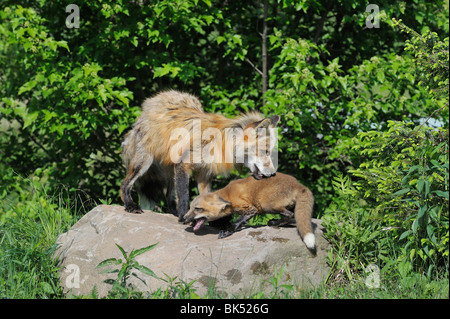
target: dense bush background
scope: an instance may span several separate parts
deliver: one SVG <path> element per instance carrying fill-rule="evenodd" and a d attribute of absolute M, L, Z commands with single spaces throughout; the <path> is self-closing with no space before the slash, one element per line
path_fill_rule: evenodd
<path fill-rule="evenodd" d="M 66 194 L 61 205 L 90 206 L 102 201 L 120 204 L 119 186 L 124 174 L 120 156 L 120 142 L 139 114 L 141 101 L 161 90 L 175 88 L 198 95 L 207 111 L 220 112 L 228 116 L 254 109 L 281 116 L 279 135 L 279 170 L 293 175 L 313 190 L 317 202 L 315 214 L 325 219 L 336 248 L 330 256 L 335 278 L 350 279 L 372 262 L 389 272 L 394 268 L 405 276 L 412 271 L 437 277 L 448 267 L 448 63 L 449 1 L 379 1 L 380 28 L 366 28 L 367 3 L 353 0 L 325 1 L 293 0 L 238 1 L 182 0 L 143 1 L 79 1 L 80 28 L 66 28 L 66 7 L 74 0 L 2 1 L 0 8 L 0 224 L 16 214 L 29 201 L 44 201 L 32 196 L 33 188 L 23 187 L 23 178 L 28 178 L 51 196 L 63 188 Z M 216 187 L 226 182 L 218 179 Z"/>

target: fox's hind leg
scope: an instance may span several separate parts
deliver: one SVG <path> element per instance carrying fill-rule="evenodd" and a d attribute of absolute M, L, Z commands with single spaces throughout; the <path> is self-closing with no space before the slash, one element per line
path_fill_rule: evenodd
<path fill-rule="evenodd" d="M 272 212 L 275 213 L 282 215 L 282 218 L 280 219 L 274 219 L 270 220 L 267 224 L 269 226 L 282 226 L 287 224 L 291 222 L 292 218 L 294 217 L 294 213 L 290 211 L 285 208 L 281 209 L 283 210 L 279 210 Z"/>
<path fill-rule="evenodd" d="M 181 163 L 177 163 L 179 164 L 175 164 L 175 172 L 174 170 L 175 175 L 174 180 L 175 184 L 175 188 L 178 199 L 177 204 L 177 209 L 179 220 L 179 222 L 184 222 L 184 215 L 188 212 L 189 208 L 189 184 L 190 170 Z"/>
<path fill-rule="evenodd" d="M 168 184 L 166 193 L 166 197 L 167 203 L 170 213 L 171 213 L 176 216 L 178 216 L 177 205 L 176 194 L 174 182 L 174 178 L 169 178 L 168 180 Z"/>
<path fill-rule="evenodd" d="M 154 158 L 152 154 L 144 154 L 137 159 L 133 158 L 129 164 L 127 174 L 125 178 L 121 184 L 121 197 L 125 205 L 125 211 L 132 213 L 141 213 L 143 212 L 139 205 L 135 204 L 131 196 L 131 190 L 134 184 L 138 178 L 147 172 L 150 167 L 152 163 Z"/>

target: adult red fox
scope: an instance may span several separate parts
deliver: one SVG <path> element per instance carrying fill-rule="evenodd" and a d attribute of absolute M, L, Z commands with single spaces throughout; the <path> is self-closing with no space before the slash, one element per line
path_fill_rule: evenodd
<path fill-rule="evenodd" d="M 189 178 L 192 171 L 198 184 L 198 189 L 200 194 L 210 191 L 212 178 L 217 175 L 227 175 L 232 169 L 247 166 L 256 178 L 270 177 L 275 174 L 276 169 L 271 158 L 271 150 L 276 137 L 273 131 L 280 119 L 277 115 L 267 119 L 260 113 L 252 112 L 230 119 L 219 114 L 205 113 L 197 98 L 189 94 L 171 90 L 157 95 L 144 101 L 142 107 L 142 113 L 126 136 L 122 146 L 122 157 L 127 170 L 127 174 L 121 185 L 121 196 L 127 212 L 142 213 L 142 209 L 153 209 L 156 202 L 165 197 L 170 210 L 173 214 L 178 215 L 181 222 L 189 207 Z M 130 193 L 134 184 L 140 197 L 140 206 L 134 203 Z"/>
<path fill-rule="evenodd" d="M 257 180 L 252 176 L 230 182 L 227 186 L 214 192 L 199 195 L 191 202 L 190 209 L 184 217 L 187 222 L 194 222 L 193 230 L 197 231 L 206 221 L 213 221 L 232 214 L 238 214 L 242 216 L 228 229 L 219 233 L 219 239 L 229 236 L 236 231 L 255 215 L 269 213 L 282 215 L 282 219 L 269 221 L 269 226 L 281 226 L 289 223 L 294 216 L 297 228 L 306 246 L 311 250 L 315 250 L 315 237 L 312 228 L 311 219 L 314 202 L 313 194 L 308 188 L 298 182 L 294 177 L 279 172 L 273 177 Z"/>

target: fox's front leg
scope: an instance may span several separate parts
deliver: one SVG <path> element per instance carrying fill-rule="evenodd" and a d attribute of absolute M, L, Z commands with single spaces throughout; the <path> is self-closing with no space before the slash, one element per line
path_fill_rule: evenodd
<path fill-rule="evenodd" d="M 185 169 L 182 163 L 175 164 L 175 174 L 174 179 L 175 183 L 175 187 L 178 199 L 177 203 L 177 207 L 179 222 L 184 222 L 184 215 L 188 212 L 189 208 L 189 171 Z"/>
<path fill-rule="evenodd" d="M 226 230 L 221 230 L 218 237 L 220 239 L 230 236 L 240 228 L 246 225 L 249 220 L 253 217 L 255 216 L 256 212 L 250 212 L 249 214 L 241 215 L 236 222 L 235 222 Z"/>

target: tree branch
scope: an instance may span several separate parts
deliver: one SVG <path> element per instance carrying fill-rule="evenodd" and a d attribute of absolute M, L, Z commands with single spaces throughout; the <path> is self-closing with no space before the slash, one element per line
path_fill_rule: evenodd
<path fill-rule="evenodd" d="M 268 5 L 268 0 L 265 0 L 264 5 L 263 29 L 262 38 L 262 87 L 263 103 L 263 107 L 265 104 L 265 94 L 267 90 L 268 79 L 267 60 L 267 27 Z"/>
<path fill-rule="evenodd" d="M 256 67 L 248 58 L 246 58 L 246 62 L 248 62 L 256 72 L 262 76 L 263 76 L 263 72 Z"/>

